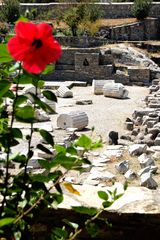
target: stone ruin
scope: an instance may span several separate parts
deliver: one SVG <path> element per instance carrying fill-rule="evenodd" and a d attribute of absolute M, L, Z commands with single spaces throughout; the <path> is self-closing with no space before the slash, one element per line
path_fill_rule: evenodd
<path fill-rule="evenodd" d="M 131 85 L 148 86 L 152 80 L 159 77 L 160 73 L 160 69 L 157 64 L 150 59 L 142 50 L 141 52 L 133 46 L 122 44 L 116 44 L 97 48 L 64 48 L 62 57 L 56 65 L 54 72 L 43 77 L 45 80 L 52 81 L 71 81 L 83 81 L 92 84 L 93 79 L 98 80 L 98 79 L 105 80 L 114 79 L 116 83 L 121 83 L 127 85 Z"/>
<path fill-rule="evenodd" d="M 120 137 L 123 139 L 127 139 L 128 143 L 131 141 L 137 144 L 146 144 L 149 146 L 154 146 L 158 148 L 160 147 L 160 79 L 153 79 L 152 84 L 149 88 L 149 95 L 145 97 L 145 102 L 146 106 L 143 110 L 139 110 L 139 111 L 135 110 L 133 114 L 133 119 L 131 119 L 127 118 L 125 124 L 125 129 L 129 131 L 128 133 Z"/>

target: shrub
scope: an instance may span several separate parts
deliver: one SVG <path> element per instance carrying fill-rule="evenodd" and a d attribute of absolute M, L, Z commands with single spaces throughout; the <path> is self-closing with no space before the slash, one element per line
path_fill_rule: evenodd
<path fill-rule="evenodd" d="M 1 13 L 1 17 L 4 22 L 4 20 L 7 21 L 9 23 L 13 24 L 20 16 L 20 4 L 18 0 L 3 0 L 2 2 Z"/>
<path fill-rule="evenodd" d="M 99 20 L 95 21 L 94 23 L 88 20 L 86 21 L 84 21 L 80 24 L 79 29 L 79 30 L 81 33 L 82 36 L 84 33 L 91 36 L 95 36 L 96 34 L 99 30 L 100 24 L 101 26 L 101 21 Z"/>
<path fill-rule="evenodd" d="M 142 20 L 148 16 L 150 8 L 151 8 L 152 0 L 135 0 L 134 3 L 133 8 L 132 10 L 134 15 L 138 20 Z"/>
<path fill-rule="evenodd" d="M 71 8 L 67 9 L 65 13 L 63 12 L 61 15 L 60 19 L 66 23 L 66 25 L 68 25 L 71 31 L 73 36 L 77 36 L 79 31 L 79 27 L 82 23 L 84 25 L 85 21 L 87 24 L 88 22 L 93 23 L 97 20 L 102 16 L 102 12 L 100 6 L 98 6 L 94 4 L 94 0 L 90 1 L 87 0 L 82 3 L 81 1 L 79 4 L 73 4 Z"/>

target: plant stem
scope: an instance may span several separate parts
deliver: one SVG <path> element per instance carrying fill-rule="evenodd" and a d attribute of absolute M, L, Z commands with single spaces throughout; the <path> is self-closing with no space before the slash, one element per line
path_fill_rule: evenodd
<path fill-rule="evenodd" d="M 6 160 L 6 173 L 4 183 L 5 188 L 3 197 L 2 206 L 2 211 L 3 213 L 5 202 L 6 204 L 6 197 L 8 192 L 8 188 L 9 172 L 9 160 L 11 148 L 11 137 L 9 137 L 8 142 L 8 146 L 6 150 L 7 155 Z M 11 135 L 12 130 L 15 117 L 15 108 L 16 102 L 18 95 L 18 90 L 20 74 L 21 68 L 21 63 L 19 67 L 19 72 L 18 74 L 16 87 L 15 98 L 13 102 L 13 104 L 11 118 L 9 130 L 9 135 Z"/>

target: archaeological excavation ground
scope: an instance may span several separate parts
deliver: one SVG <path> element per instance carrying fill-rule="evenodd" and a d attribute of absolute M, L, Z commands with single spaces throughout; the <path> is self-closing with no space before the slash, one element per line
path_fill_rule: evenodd
<path fill-rule="evenodd" d="M 4 0 L 0 6 L 2 14 L 0 16 L 0 217 L 0 240 L 19 240 L 23 239 L 54 240 L 122 239 L 124 240 L 159 239 L 160 225 L 160 123 L 160 58 L 159 25 L 160 3 L 141 0 L 120 3 L 104 1 L 82 3 L 77 1 L 69 4 L 62 1 L 51 3 L 28 3 L 8 0 Z M 144 5 L 140 16 L 132 10 L 138 1 L 142 1 Z M 14 23 L 21 14 L 25 17 Z"/>

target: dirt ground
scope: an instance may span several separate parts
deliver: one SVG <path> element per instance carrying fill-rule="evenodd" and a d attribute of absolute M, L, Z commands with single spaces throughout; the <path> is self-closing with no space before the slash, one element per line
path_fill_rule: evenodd
<path fill-rule="evenodd" d="M 93 126 L 95 129 L 95 135 L 101 135 L 104 141 L 108 135 L 109 131 L 117 131 L 121 135 L 124 131 L 124 123 L 127 117 L 132 118 L 133 111 L 137 109 L 141 109 L 145 106 L 143 101 L 145 97 L 148 93 L 148 88 L 146 87 L 130 86 L 126 86 L 126 88 L 129 92 L 128 97 L 129 98 L 125 99 L 107 98 L 102 95 L 94 95 L 93 92 L 92 86 L 85 87 L 76 87 L 72 88 L 73 94 L 73 98 L 58 98 L 58 102 L 56 110 L 58 114 L 67 113 L 71 111 L 83 111 L 87 113 L 89 119 L 88 130 L 80 131 L 80 133 L 88 133 Z M 84 100 L 92 100 L 93 104 L 89 105 L 76 105 L 76 100 Z M 52 123 L 55 129 L 56 128 L 57 114 L 52 117 Z M 61 130 L 58 131 L 55 137 L 59 142 L 61 134 Z"/>

